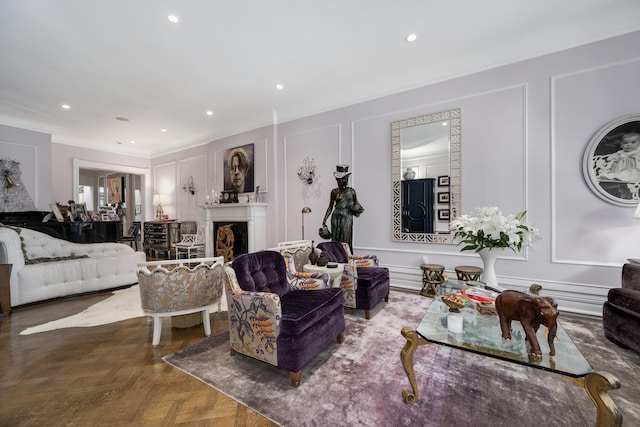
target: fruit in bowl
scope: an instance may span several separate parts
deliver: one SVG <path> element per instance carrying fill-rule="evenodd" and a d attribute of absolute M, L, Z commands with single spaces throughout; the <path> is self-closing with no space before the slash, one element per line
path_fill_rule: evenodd
<path fill-rule="evenodd" d="M 441 297 L 443 301 L 449 308 L 453 312 L 457 312 L 461 309 L 465 307 L 469 304 L 469 301 L 459 295 L 450 294 L 450 295 L 443 296 Z"/>

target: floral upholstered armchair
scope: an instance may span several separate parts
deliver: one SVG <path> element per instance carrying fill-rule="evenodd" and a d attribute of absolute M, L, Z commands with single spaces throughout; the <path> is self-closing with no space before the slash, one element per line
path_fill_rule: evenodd
<path fill-rule="evenodd" d="M 222 265 L 223 257 L 192 259 L 185 262 L 196 263 L 195 267 L 191 268 L 178 261 L 143 262 L 138 264 L 138 281 L 142 307 L 145 313 L 153 318 L 153 332 L 152 345 L 156 347 L 159 343 L 162 329 L 162 318 L 201 312 L 206 336 L 211 334 L 209 311 L 211 305 L 217 304 L 220 312 L 225 276 Z"/>
<path fill-rule="evenodd" d="M 338 242 L 341 244 L 345 254 L 346 254 L 347 258 L 352 264 L 359 268 L 364 267 L 378 267 L 378 259 L 376 255 L 356 255 L 352 254 L 348 244 L 343 242 Z M 317 246 L 321 249 L 325 247 L 322 243 Z M 335 250 L 338 250 L 337 246 Z"/>
<path fill-rule="evenodd" d="M 346 243 L 330 241 L 332 242 L 321 242 L 317 246 L 325 255 L 329 261 L 336 262 L 344 264 L 344 271 L 340 285 L 343 290 L 345 298 L 344 305 L 351 308 L 365 309 L 365 319 L 370 319 L 370 310 L 383 300 L 388 301 L 390 287 L 389 272 L 387 268 L 377 266 L 378 261 L 376 256 L 356 256 L 352 255 Z"/>
<path fill-rule="evenodd" d="M 300 289 L 313 289 L 326 288 L 331 286 L 329 275 L 325 273 L 315 272 L 304 272 L 303 266 L 309 262 L 309 256 L 311 252 L 311 241 L 299 241 L 279 243 L 277 248 L 272 249 L 278 251 L 283 256 L 287 270 L 290 283 L 290 287 Z"/>
<path fill-rule="evenodd" d="M 294 388 L 299 385 L 303 367 L 333 341 L 342 342 L 345 328 L 343 301 L 341 289 L 331 287 L 312 290 L 301 287 L 291 287 L 285 262 L 281 254 L 275 251 L 262 251 L 238 256 L 230 265 L 225 265 L 230 340 L 232 357 L 237 352 L 290 371 L 290 383 Z"/>

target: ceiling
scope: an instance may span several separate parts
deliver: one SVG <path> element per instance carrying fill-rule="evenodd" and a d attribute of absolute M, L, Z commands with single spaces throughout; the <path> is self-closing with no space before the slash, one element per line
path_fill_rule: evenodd
<path fill-rule="evenodd" d="M 640 29 L 640 0 L 540 0 L 534 1 L 486 0 L 481 2 L 468 0 L 431 1 L 423 0 L 201 0 L 181 1 L 151 0 L 6 0 L 0 2 L 0 124 L 51 133 L 53 142 L 149 157 L 208 142 L 240 132 L 317 113 L 552 52 L 635 31 Z M 175 14 L 180 20 L 176 25 L 167 20 L 167 14 Z M 404 41 L 410 32 L 418 36 L 414 43 Z"/>

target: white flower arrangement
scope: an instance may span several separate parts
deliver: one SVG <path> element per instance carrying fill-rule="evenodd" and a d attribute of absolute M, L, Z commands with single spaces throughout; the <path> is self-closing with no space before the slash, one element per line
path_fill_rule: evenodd
<path fill-rule="evenodd" d="M 466 244 L 461 250 L 473 250 L 477 252 L 486 248 L 508 248 L 519 251 L 524 247 L 532 246 L 533 242 L 540 238 L 538 229 L 525 222 L 526 210 L 513 215 L 503 216 L 502 212 L 496 207 L 475 208 L 470 215 L 461 215 L 450 222 L 449 228 L 454 234 L 454 239 L 458 240 L 458 244 Z"/>

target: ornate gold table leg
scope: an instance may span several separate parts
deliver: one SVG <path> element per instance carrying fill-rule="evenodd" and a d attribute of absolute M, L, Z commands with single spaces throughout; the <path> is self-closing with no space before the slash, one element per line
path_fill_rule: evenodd
<path fill-rule="evenodd" d="M 583 378 L 577 378 L 564 377 L 567 379 L 583 387 L 596 406 L 597 414 L 596 423 L 596 427 L 618 427 L 622 426 L 622 417 L 616 405 L 608 394 L 608 390 L 614 390 L 620 388 L 620 382 L 616 377 L 608 373 L 595 371 L 588 374 Z"/>
<path fill-rule="evenodd" d="M 408 404 L 415 404 L 418 399 L 418 392 L 416 380 L 413 367 L 413 356 L 418 346 L 430 343 L 418 335 L 416 331 L 404 326 L 401 331 L 402 336 L 406 338 L 407 342 L 401 351 L 400 356 L 401 362 L 410 382 L 412 389 L 404 388 L 402 391 L 404 401 Z"/>

